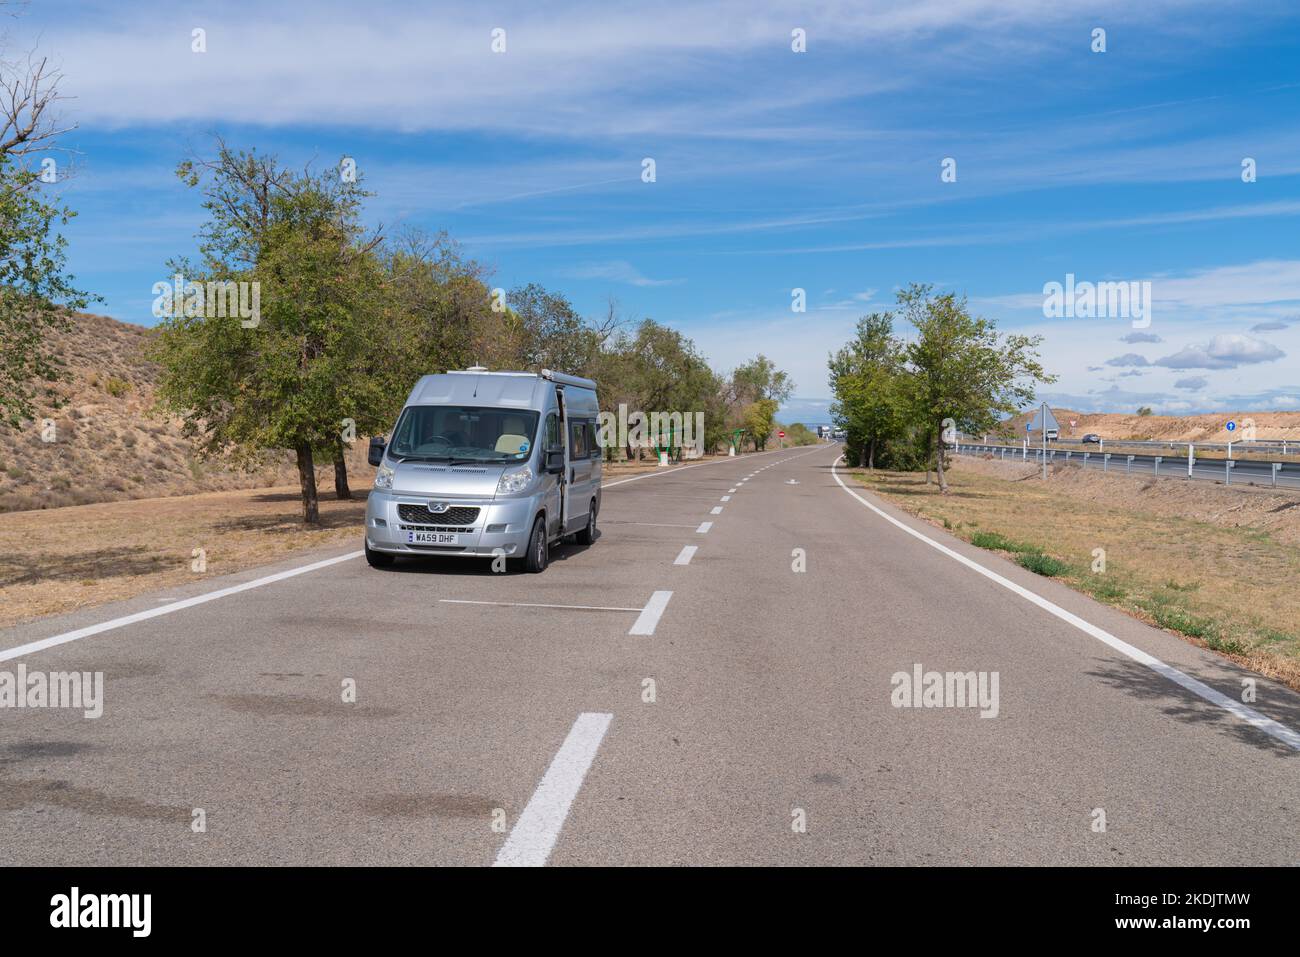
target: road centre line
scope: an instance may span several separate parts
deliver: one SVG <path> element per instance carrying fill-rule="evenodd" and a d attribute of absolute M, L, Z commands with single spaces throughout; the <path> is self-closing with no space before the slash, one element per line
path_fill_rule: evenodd
<path fill-rule="evenodd" d="M 716 506 L 711 509 L 710 514 L 716 515 L 721 513 L 723 510 L 723 506 Z"/>
<path fill-rule="evenodd" d="M 544 866 L 554 847 L 572 805 L 594 760 L 597 751 L 612 721 L 613 714 L 584 712 L 579 715 L 498 853 L 493 866 Z"/>
<path fill-rule="evenodd" d="M 628 612 L 642 612 L 644 608 L 615 606 L 593 606 L 541 603 L 473 600 L 439 599 L 440 603 L 521 607 L 549 608 L 556 609 L 613 611 Z"/>
<path fill-rule="evenodd" d="M 688 565 L 699 547 L 692 545 L 683 546 L 681 551 L 678 555 L 673 564 L 682 566 Z"/>
<path fill-rule="evenodd" d="M 53 647 L 209 602 L 224 597 L 264 586 L 362 556 L 364 551 L 354 551 L 343 555 L 319 561 L 204 594 L 177 601 L 155 608 L 110 620 L 0 651 L 0 661 L 7 661 Z"/>
<path fill-rule="evenodd" d="M 972 559 L 948 547 L 890 515 L 848 487 L 840 477 L 836 468 L 837 459 L 832 465 L 832 475 L 841 488 L 879 516 L 903 531 L 1057 617 L 1131 659 L 1147 667 L 1171 681 L 1300 752 L 1300 733 L 1235 700 L 1061 607 L 1047 599 L 989 569 Z"/>
<path fill-rule="evenodd" d="M 648 527 L 692 528 L 694 526 L 687 524 L 659 523 L 631 522 L 605 519 L 605 524 L 618 524 Z"/>
<path fill-rule="evenodd" d="M 730 501 L 730 495 L 725 495 L 721 497 L 720 501 L 722 502 L 726 502 Z"/>
<path fill-rule="evenodd" d="M 666 591 L 655 591 L 628 633 L 630 635 L 653 635 L 660 619 L 666 608 L 674 592 L 665 590 Z"/>
<path fill-rule="evenodd" d="M 702 534 L 706 534 L 711 528 L 713 523 L 706 521 L 707 522 L 702 522 L 696 530 L 697 533 Z"/>

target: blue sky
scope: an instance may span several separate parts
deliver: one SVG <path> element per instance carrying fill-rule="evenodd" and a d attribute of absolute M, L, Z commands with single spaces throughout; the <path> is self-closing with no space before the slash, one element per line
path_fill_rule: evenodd
<path fill-rule="evenodd" d="M 37 1 L 8 29 L 6 51 L 36 48 L 62 68 L 67 153 L 55 154 L 70 178 L 58 188 L 80 215 L 67 230 L 72 271 L 114 317 L 150 325 L 151 288 L 170 257 L 191 252 L 203 211 L 172 171 L 188 152 L 210 153 L 213 133 L 296 164 L 354 158 L 373 197 L 367 217 L 390 233 L 408 224 L 448 232 L 494 271 L 493 286 L 536 281 L 567 294 L 583 313 L 602 315 L 611 296 L 630 318 L 650 317 L 682 329 L 723 370 L 763 351 L 791 373 L 798 386 L 785 418 L 825 421 L 827 353 L 847 339 L 858 315 L 888 307 L 898 287 L 915 280 L 962 292 L 1002 329 L 1043 333 L 1045 364 L 1061 378 L 1045 397 L 1079 410 L 1176 412 L 1300 409 L 1300 18 L 1292 3 L 1156 0 L 1142 4 L 974 0 L 781 4 L 746 2 L 655 3 L 159 3 L 105 4 Z M 1126 318 L 1044 318 L 1043 286 L 1073 273 L 1079 281 L 1151 281 L 1151 326 L 1137 331 Z M 791 312 L 792 289 L 806 289 L 807 312 Z M 206 30 L 207 53 L 191 51 L 193 29 Z M 956 182 L 941 182 L 941 162 L 956 160 Z M 1256 160 L 1257 181 L 1242 182 L 1243 158 Z M 505 29 L 506 52 L 491 51 L 493 29 Z M 806 52 L 791 51 L 793 29 L 806 31 Z M 1106 30 L 1106 52 L 1092 52 L 1094 28 Z M 656 182 L 641 181 L 644 158 L 654 158 Z"/>

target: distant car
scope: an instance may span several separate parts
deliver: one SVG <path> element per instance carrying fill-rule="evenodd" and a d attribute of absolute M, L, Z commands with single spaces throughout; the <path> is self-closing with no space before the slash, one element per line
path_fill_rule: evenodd
<path fill-rule="evenodd" d="M 1081 440 L 1082 444 L 1101 444 L 1101 437 L 1095 433 L 1088 433 L 1083 436 Z"/>

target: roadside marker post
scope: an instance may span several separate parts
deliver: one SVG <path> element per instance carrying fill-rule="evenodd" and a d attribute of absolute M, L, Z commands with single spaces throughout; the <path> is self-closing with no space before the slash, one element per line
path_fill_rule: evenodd
<path fill-rule="evenodd" d="M 1108 464 L 1111 457 L 1111 453 L 1103 453 L 1103 470 L 1104 472 L 1108 471 Z"/>
<path fill-rule="evenodd" d="M 1133 455 L 1128 455 L 1126 463 L 1125 473 L 1129 474 L 1131 470 L 1131 465 L 1134 460 L 1135 456 Z"/>
<path fill-rule="evenodd" d="M 1187 472 L 1188 479 L 1193 478 L 1194 454 L 1194 443 L 1188 443 Z"/>
<path fill-rule="evenodd" d="M 1272 463 L 1272 469 L 1271 473 L 1272 481 L 1272 487 L 1277 487 L 1277 479 L 1278 473 L 1282 468 L 1282 463 Z"/>
<path fill-rule="evenodd" d="M 1157 478 L 1159 474 L 1159 465 L 1163 460 L 1163 456 L 1156 456 L 1154 459 L 1154 474 Z"/>
<path fill-rule="evenodd" d="M 1083 454 L 1083 467 L 1086 469 L 1088 465 L 1088 460 L 1091 453 L 1085 452 Z"/>

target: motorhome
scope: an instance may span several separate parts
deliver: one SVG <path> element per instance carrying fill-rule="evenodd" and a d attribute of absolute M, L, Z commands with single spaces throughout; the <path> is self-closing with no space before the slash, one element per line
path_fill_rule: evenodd
<path fill-rule="evenodd" d="M 601 451 L 597 442 L 598 400 L 594 381 L 544 369 L 541 373 L 497 372 L 478 367 L 422 377 L 411 391 L 387 441 L 377 436 L 370 440 L 369 463 L 379 467 L 366 511 L 365 555 L 373 567 L 390 566 L 398 556 L 437 555 L 505 559 L 510 565 L 538 573 L 547 567 L 551 545 L 569 536 L 584 545 L 594 544 L 601 497 Z"/>

